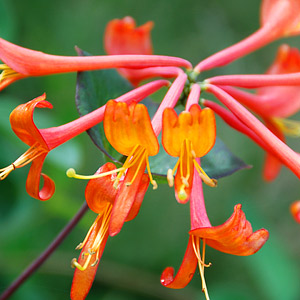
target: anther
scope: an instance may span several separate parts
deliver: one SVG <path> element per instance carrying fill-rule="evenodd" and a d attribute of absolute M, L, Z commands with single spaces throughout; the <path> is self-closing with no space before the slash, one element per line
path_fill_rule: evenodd
<path fill-rule="evenodd" d="M 169 186 L 169 187 L 173 187 L 174 183 L 174 181 L 173 170 L 171 169 L 170 168 L 167 172 L 167 179 Z"/>
<path fill-rule="evenodd" d="M 10 164 L 12 165 L 14 171 L 16 169 L 16 165 L 15 167 L 14 163 Z"/>
<path fill-rule="evenodd" d="M 151 182 L 153 186 L 153 190 L 156 190 L 158 187 L 157 182 L 155 180 L 151 180 L 153 181 Z"/>
<path fill-rule="evenodd" d="M 98 264 L 99 260 L 98 257 L 93 264 L 91 264 L 92 267 L 96 266 Z"/>
<path fill-rule="evenodd" d="M 182 176 L 181 178 L 182 182 L 185 187 L 189 187 L 189 182 L 188 184 L 187 178 Z"/>
<path fill-rule="evenodd" d="M 83 244 L 81 243 L 77 245 L 75 249 L 76 250 L 78 250 L 82 248 Z"/>

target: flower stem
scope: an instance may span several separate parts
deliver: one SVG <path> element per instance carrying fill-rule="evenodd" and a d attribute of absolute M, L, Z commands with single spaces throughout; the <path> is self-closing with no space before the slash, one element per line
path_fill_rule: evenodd
<path fill-rule="evenodd" d="M 88 207 L 85 201 L 77 213 L 73 218 L 63 229 L 52 242 L 42 254 L 26 268 L 20 276 L 4 291 L 2 295 L 0 295 L 0 300 L 5 300 L 9 298 L 21 285 L 24 281 L 34 273 L 48 258 L 56 249 L 68 235 L 76 225 L 81 219 L 87 210 Z"/>

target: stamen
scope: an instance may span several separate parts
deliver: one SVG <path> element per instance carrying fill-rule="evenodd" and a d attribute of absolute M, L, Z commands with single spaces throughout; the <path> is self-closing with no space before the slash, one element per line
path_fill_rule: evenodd
<path fill-rule="evenodd" d="M 207 300 L 211 299 L 209 297 L 207 288 L 204 275 L 204 267 L 208 267 L 212 264 L 210 262 L 208 265 L 204 263 L 205 251 L 205 239 L 203 239 L 203 254 L 201 259 L 200 248 L 200 240 L 198 237 L 192 236 L 192 241 L 194 252 L 198 260 L 199 271 L 200 273 L 202 284 L 202 291 L 205 295 L 205 296 Z"/>
<path fill-rule="evenodd" d="M 211 187 L 216 187 L 217 185 L 217 180 L 215 179 L 211 179 L 201 167 L 194 158 L 193 161 L 193 162 L 196 169 L 199 174 L 200 177 L 204 183 Z"/>
<path fill-rule="evenodd" d="M 174 183 L 174 181 L 173 170 L 171 169 L 170 168 L 167 172 L 167 179 L 169 186 L 169 187 L 173 187 Z"/>
<path fill-rule="evenodd" d="M 47 152 L 47 150 L 42 148 L 39 143 L 36 143 L 33 145 L 23 154 L 15 161 L 12 164 L 5 168 L 0 169 L 0 180 L 2 180 L 6 178 L 11 172 L 17 168 L 20 168 L 28 164 L 38 157 L 42 154 Z"/>
<path fill-rule="evenodd" d="M 95 261 L 91 264 L 91 268 L 97 265 L 99 261 L 99 250 L 109 226 L 109 224 L 112 208 L 112 204 L 108 203 L 102 214 L 99 214 L 95 221 L 91 227 L 83 242 L 79 244 L 76 248 L 77 249 L 84 247 L 90 235 L 91 230 L 92 231 L 99 221 L 100 218 L 102 218 L 101 223 L 101 225 L 94 241 L 92 245 L 87 251 L 82 253 L 82 258 L 83 260 L 85 256 L 88 256 L 84 264 L 85 265 L 82 265 L 78 263 L 76 258 L 73 259 L 70 266 L 78 268 L 79 270 L 83 271 L 87 268 L 90 263 L 92 257 L 96 254 L 96 256 Z"/>
<path fill-rule="evenodd" d="M 153 178 L 150 168 L 150 164 L 149 163 L 147 149 L 145 154 L 146 156 L 146 163 L 148 174 L 150 181 L 150 182 L 153 186 L 153 190 L 156 190 L 158 187 L 157 183 Z"/>
<path fill-rule="evenodd" d="M 119 172 L 123 170 L 123 167 L 116 169 L 104 173 L 91 175 L 81 175 L 76 173 L 75 169 L 71 168 L 69 168 L 66 172 L 66 174 L 69 178 L 82 179 L 86 180 L 99 178 L 103 177 Z"/>

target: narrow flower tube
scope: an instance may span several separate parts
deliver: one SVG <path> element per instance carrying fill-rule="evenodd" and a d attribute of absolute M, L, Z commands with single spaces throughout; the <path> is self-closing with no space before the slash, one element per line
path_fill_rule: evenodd
<path fill-rule="evenodd" d="M 174 57 L 151 55 L 120 55 L 98 56 L 63 56 L 51 55 L 18 46 L 0 38 L 0 59 L 5 63 L 0 66 L 0 70 L 3 70 L 0 79 L 0 90 L 2 89 L 15 80 L 30 76 L 41 76 L 60 73 L 83 71 L 92 70 L 112 68 L 141 68 L 161 66 L 173 66 L 191 68 L 191 64 L 187 61 L 183 59 Z"/>
<path fill-rule="evenodd" d="M 185 73 L 181 72 L 178 76 L 174 81 L 163 99 L 153 118 L 152 119 L 152 124 L 153 130 L 156 136 L 158 136 L 161 131 L 162 127 L 162 123 L 163 113 L 166 108 L 174 108 L 177 102 L 180 97 L 185 85 L 187 79 L 187 75 Z"/>
<path fill-rule="evenodd" d="M 55 190 L 54 182 L 46 175 L 41 173 L 44 160 L 47 155 L 51 150 L 90 128 L 102 121 L 104 116 L 105 106 L 102 107 L 78 119 L 61 126 L 44 129 L 38 129 L 34 123 L 33 118 L 33 114 L 36 107 L 43 108 L 52 108 L 52 105 L 46 101 L 46 94 L 32 100 L 25 104 L 20 105 L 11 113 L 10 118 L 11 125 L 13 130 L 20 139 L 25 143 L 31 147 L 12 164 L 4 169 L 0 169 L 0 176 L 1 180 L 5 179 L 11 171 L 31 163 L 31 167 L 27 178 L 26 187 L 28 194 L 33 197 L 40 200 L 48 200 L 53 194 Z M 167 85 L 169 81 L 163 80 L 159 80 L 150 83 L 131 91 L 116 99 L 116 102 L 121 101 L 129 104 L 133 100 L 140 101 L 163 86 Z M 42 175 L 44 181 L 44 185 L 40 191 L 40 175 Z"/>
<path fill-rule="evenodd" d="M 300 18 L 298 12 L 300 8 L 299 0 L 263 0 L 261 7 L 261 27 L 254 33 L 245 39 L 227 48 L 216 53 L 200 62 L 194 69 L 195 71 L 199 72 L 221 66 L 225 65 L 258 49 L 279 38 L 299 34 L 300 32 Z"/>
<path fill-rule="evenodd" d="M 293 171 L 296 176 L 300 177 L 300 159 L 298 154 L 291 149 L 284 143 L 279 139 L 269 130 L 253 115 L 233 98 L 228 94 L 220 88 L 209 83 L 206 87 L 207 91 L 213 94 L 230 110 L 247 126 L 254 132 L 267 144 L 271 147 L 278 158 L 289 168 Z"/>

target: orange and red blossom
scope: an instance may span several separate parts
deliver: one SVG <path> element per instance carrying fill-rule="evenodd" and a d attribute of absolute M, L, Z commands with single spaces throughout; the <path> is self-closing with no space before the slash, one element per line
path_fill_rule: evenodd
<path fill-rule="evenodd" d="M 1 90 L 13 82 L 19 79 L 31 76 L 41 76 L 60 73 L 83 71 L 112 68 L 142 68 L 164 66 L 174 66 L 191 68 L 191 64 L 187 61 L 181 58 L 153 55 L 135 55 L 129 54 L 125 55 L 91 56 L 64 56 L 52 55 L 18 46 L 0 38 L 0 59 L 5 64 L 0 64 L 0 69 L 2 72 L 0 75 L 0 90 Z"/>
<path fill-rule="evenodd" d="M 122 178 L 116 188 L 114 186 L 114 180 L 117 176 L 115 172 L 112 172 L 117 169 L 113 163 L 107 163 L 97 170 L 96 175 L 105 173 L 109 173 L 111 175 L 92 179 L 88 182 L 85 192 L 85 197 L 88 205 L 91 210 L 98 214 L 98 216 L 88 232 L 83 242 L 78 245 L 76 249 L 82 249 L 78 259 L 72 259 L 72 266 L 76 268 L 74 275 L 71 291 L 71 300 L 80 300 L 85 299 L 92 285 L 109 233 L 108 229 L 111 221 L 112 210 L 115 205 L 117 197 L 118 197 L 125 178 Z M 139 187 L 135 192 L 134 202 L 126 219 L 128 221 L 134 218 L 137 214 L 143 198 L 149 184 L 149 179 L 147 174 L 144 174 Z"/>
<path fill-rule="evenodd" d="M 131 54 L 138 54 L 151 55 L 152 51 L 151 30 L 153 26 L 153 22 L 150 21 L 139 27 L 137 27 L 134 18 L 127 16 L 122 19 L 114 19 L 109 22 L 106 27 L 104 35 L 104 46 L 106 53 L 110 55 Z M 118 71 L 126 78 L 135 86 L 144 78 L 135 72 L 139 70 L 137 70 L 122 68 Z"/>
<path fill-rule="evenodd" d="M 193 185 L 194 165 L 204 182 L 211 186 L 216 186 L 216 181 L 208 177 L 200 166 L 196 161 L 196 158 L 202 157 L 209 152 L 214 145 L 216 137 L 216 127 L 214 114 L 212 110 L 208 108 L 202 110 L 199 105 L 193 104 L 188 111 L 182 111 L 178 117 L 174 109 L 168 108 L 164 110 L 163 117 L 162 141 L 165 151 L 170 155 L 179 158 L 173 170 L 169 169 L 167 177 L 170 186 L 173 186 L 173 176 L 177 170 L 175 177 L 175 195 L 178 202 L 185 203 L 188 201 Z"/>
<path fill-rule="evenodd" d="M 128 157 L 121 168 L 115 170 L 114 173 L 118 173 L 114 180 L 113 186 L 117 188 L 121 179 L 123 180 L 115 200 L 109 227 L 109 234 L 113 236 L 119 233 L 126 219 L 131 218 L 134 214 L 132 210 L 137 212 L 142 199 L 137 196 L 141 187 L 145 185 L 145 176 L 144 172 L 146 168 L 148 172 L 147 179 L 149 185 L 149 179 L 154 188 L 158 187 L 154 179 L 153 180 L 149 164 L 148 157 L 156 155 L 159 150 L 159 145 L 156 137 L 153 131 L 149 115 L 146 107 L 142 104 L 138 104 L 133 102 L 129 105 L 111 100 L 107 102 L 104 118 L 104 130 L 108 141 L 118 152 Z M 111 173 L 102 173 L 101 176 L 105 176 Z M 141 199 L 136 203 L 136 198 Z"/>
<path fill-rule="evenodd" d="M 251 255 L 257 252 L 264 244 L 267 240 L 269 235 L 267 230 L 263 229 L 253 232 L 251 225 L 246 219 L 244 212 L 241 209 L 241 204 L 235 206 L 232 216 L 223 224 L 215 227 L 211 226 L 210 222 L 206 213 L 201 179 L 195 171 L 193 186 L 190 201 L 191 227 L 190 236 L 187 249 L 180 268 L 174 278 L 174 269 L 171 267 L 166 268 L 161 275 L 161 283 L 167 287 L 176 289 L 185 287 L 189 283 L 193 276 L 198 264 L 202 282 L 202 287 L 207 299 L 209 298 L 204 277 L 204 267 L 210 266 L 210 264 L 205 264 L 205 246 L 207 245 L 222 252 L 234 255 L 245 256 Z M 203 244 L 202 255 L 200 252 L 200 243 L 201 239 Z"/>

